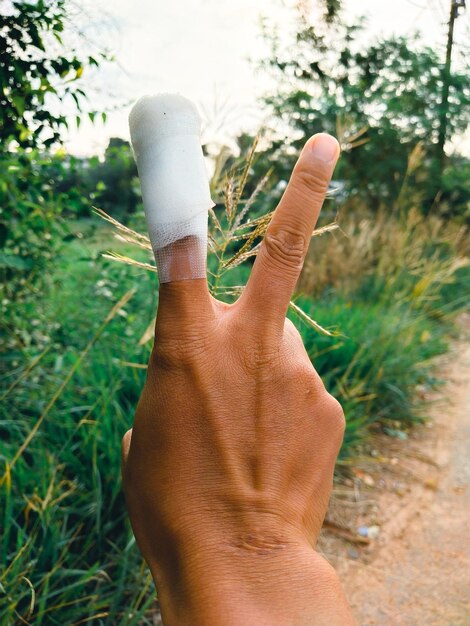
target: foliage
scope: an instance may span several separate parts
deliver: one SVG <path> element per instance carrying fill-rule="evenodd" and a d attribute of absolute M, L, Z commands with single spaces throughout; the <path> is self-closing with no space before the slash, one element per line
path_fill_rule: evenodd
<path fill-rule="evenodd" d="M 447 218 L 460 218 L 467 223 L 470 223 L 470 161 L 462 157 L 455 157 L 443 171 L 441 193 L 439 199 L 439 203 L 440 213 Z"/>
<path fill-rule="evenodd" d="M 119 138 L 111 138 L 105 152 L 103 161 L 93 158 L 89 160 L 87 169 L 82 181 L 83 188 L 92 194 L 94 204 L 112 215 L 121 219 L 126 219 L 135 212 L 140 200 L 140 190 L 137 178 L 137 170 L 131 148 L 129 143 Z"/>
<path fill-rule="evenodd" d="M 16 298 L 23 291 L 29 289 L 30 282 L 46 270 L 48 263 L 54 256 L 64 231 L 61 215 L 63 198 L 55 190 L 53 177 L 54 165 L 51 159 L 35 154 L 3 155 L 0 159 L 0 165 L 2 172 L 0 183 L 0 240 L 2 251 L 0 257 L 0 269 L 5 297 Z"/>
<path fill-rule="evenodd" d="M 320 131 L 332 132 L 338 136 L 343 146 L 343 157 L 337 172 L 337 177 L 344 180 L 350 194 L 361 197 L 373 208 L 396 199 L 406 170 L 408 157 L 419 142 L 423 143 L 425 154 L 422 164 L 425 174 L 421 179 L 426 206 L 438 190 L 431 182 L 436 168 L 435 149 L 438 139 L 438 126 L 442 87 L 442 66 L 439 51 L 422 45 L 417 36 L 380 39 L 366 46 L 360 42 L 364 27 L 361 22 L 351 25 L 338 18 L 327 23 L 321 22 L 313 23 L 308 11 L 299 8 L 295 30 L 286 41 L 270 29 L 265 28 L 264 35 L 271 47 L 271 55 L 261 66 L 275 80 L 276 90 L 264 98 L 273 115 L 274 141 L 266 154 L 274 154 L 283 178 L 291 171 L 294 156 L 307 136 Z M 470 123 L 470 64 L 450 74 L 450 94 L 448 116 L 448 138 L 464 132 Z M 421 184 L 419 175 L 415 184 Z M 360 146 L 360 150 L 351 149 Z"/>
<path fill-rule="evenodd" d="M 341 0 L 324 0 L 325 8 L 325 19 L 327 23 L 333 21 L 337 16 L 341 8 L 342 4 Z"/>
<path fill-rule="evenodd" d="M 358 219 L 353 216 L 343 225 L 341 234 L 319 240 L 312 251 L 300 284 L 301 297 L 298 303 L 321 324 L 340 329 L 343 336 L 335 340 L 315 335 L 308 327 L 301 330 L 309 355 L 326 384 L 343 405 L 347 418 L 347 428 L 342 454 L 343 458 L 350 456 L 367 438 L 367 431 L 391 427 L 402 431 L 426 416 L 426 396 L 436 383 L 433 358 L 447 349 L 448 323 L 455 314 L 468 306 L 466 294 L 470 287 L 470 239 L 465 229 L 454 224 L 445 224 L 439 218 L 425 219 L 416 211 L 401 219 L 389 214 L 373 219 Z"/>
<path fill-rule="evenodd" d="M 381 291 L 394 294 L 394 300 L 405 298 L 421 298 L 414 303 L 421 308 L 426 308 L 428 299 L 437 313 L 436 292 L 449 282 L 457 271 L 467 263 L 470 252 L 470 237 L 467 229 L 458 223 L 447 221 L 435 215 L 423 219 L 419 209 L 415 208 L 402 215 L 390 208 L 372 216 L 361 209 L 358 215 L 351 212 L 348 217 L 340 221 L 341 229 L 331 237 L 321 239 L 310 249 L 298 287 L 300 292 L 319 298 L 327 291 L 333 289 L 347 296 L 361 289 L 365 290 L 368 298 L 372 299 L 382 297 Z"/>
<path fill-rule="evenodd" d="M 93 56 L 79 53 L 64 36 L 68 22 L 69 0 L 14 0 L 0 0 L 0 150 L 5 151 L 13 139 L 22 147 L 48 146 L 60 139 L 60 130 L 68 125 L 62 104 L 68 101 L 77 108 L 77 124 L 86 99 L 81 79 L 88 68 L 99 65 L 107 56 L 101 52 Z M 89 116 L 94 119 L 96 111 L 89 111 Z"/>
<path fill-rule="evenodd" d="M 136 168 L 129 144 L 121 140 L 111 139 L 102 161 L 98 157 L 80 158 L 68 155 L 61 151 L 54 153 L 35 150 L 10 152 L 0 155 L 0 243 L 2 251 L 0 255 L 0 274 L 2 281 L 4 298 L 18 300 L 23 292 L 33 288 L 38 290 L 49 264 L 62 244 L 71 236 L 67 225 L 70 219 L 91 216 L 92 205 L 98 205 L 124 220 L 136 211 L 140 198 L 136 183 Z"/>

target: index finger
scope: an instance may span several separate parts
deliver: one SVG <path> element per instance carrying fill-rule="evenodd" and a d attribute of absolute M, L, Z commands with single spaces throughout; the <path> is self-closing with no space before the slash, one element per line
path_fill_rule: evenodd
<path fill-rule="evenodd" d="M 266 233 L 246 287 L 240 299 L 240 306 L 248 308 L 250 315 L 258 315 L 263 319 L 276 320 L 281 328 L 294 290 L 302 268 L 312 234 L 320 212 L 340 151 L 339 145 L 336 139 L 329 135 L 322 133 L 313 136 L 306 143 L 294 168 L 290 181 L 276 210 Z"/>

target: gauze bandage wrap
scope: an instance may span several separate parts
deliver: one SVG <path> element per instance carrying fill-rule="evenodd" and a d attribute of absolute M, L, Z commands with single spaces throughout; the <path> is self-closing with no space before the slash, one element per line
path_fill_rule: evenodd
<path fill-rule="evenodd" d="M 145 96 L 136 103 L 129 116 L 130 134 L 140 180 L 144 207 L 150 239 L 157 263 L 160 282 L 206 277 L 207 235 L 208 210 L 215 205 L 211 199 L 207 173 L 200 141 L 201 119 L 194 104 L 182 96 L 166 95 Z"/>

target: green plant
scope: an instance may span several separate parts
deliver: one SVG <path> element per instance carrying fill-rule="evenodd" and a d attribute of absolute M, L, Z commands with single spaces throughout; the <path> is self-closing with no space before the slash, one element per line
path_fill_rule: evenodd
<path fill-rule="evenodd" d="M 64 216 L 65 211 L 77 210 L 87 202 L 72 190 L 62 191 L 56 187 L 56 181 L 62 177 L 63 172 L 68 171 L 73 162 L 60 153 L 55 155 L 43 154 L 36 151 L 26 152 L 6 153 L 0 156 L 0 243 L 2 250 L 0 254 L 0 271 L 4 304 L 11 300 L 18 301 L 25 292 L 31 289 L 40 288 L 42 279 L 50 262 L 57 254 L 68 232 Z"/>
<path fill-rule="evenodd" d="M 2 248 L 0 259 L 0 268 L 7 297 L 15 298 L 20 291 L 28 288 L 27 283 L 45 270 L 46 265 L 56 252 L 56 246 L 63 232 L 63 224 L 61 220 L 62 207 L 59 198 L 55 198 L 51 180 L 38 175 L 44 160 L 37 154 L 33 155 L 19 155 L 3 156 L 0 160 L 2 171 L 0 182 L 0 236 Z"/>
<path fill-rule="evenodd" d="M 151 316 L 156 293 L 151 276 L 146 274 L 137 281 L 129 269 L 102 259 L 98 252 L 109 233 L 98 232 L 85 243 L 80 239 L 69 240 L 50 261 L 41 292 L 26 294 L 19 308 L 7 308 L 5 330 L 8 351 L 1 356 L 0 473 L 0 624 L 42 624 L 109 623 L 126 625 L 151 624 L 154 603 L 151 580 L 134 545 L 127 520 L 119 482 L 119 440 L 129 425 L 145 371 L 139 366 L 148 356 L 148 348 L 137 343 Z"/>
<path fill-rule="evenodd" d="M 77 124 L 87 97 L 81 86 L 81 77 L 87 68 L 98 65 L 108 57 L 105 53 L 99 52 L 93 56 L 79 54 L 68 38 L 64 39 L 69 21 L 70 3 L 65 0 L 12 1 L 0 0 L 0 145 L 2 151 L 7 151 L 12 140 L 23 147 L 48 146 L 60 139 L 60 130 L 68 125 L 64 112 L 55 113 L 51 103 L 62 105 L 63 100 L 69 100 L 77 110 Z M 91 110 L 88 115 L 93 119 L 97 113 Z"/>

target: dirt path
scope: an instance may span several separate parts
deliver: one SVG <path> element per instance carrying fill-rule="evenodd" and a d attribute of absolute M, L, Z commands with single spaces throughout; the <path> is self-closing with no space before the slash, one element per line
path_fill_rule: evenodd
<path fill-rule="evenodd" d="M 468 340 L 470 317 L 464 320 L 467 337 L 456 344 L 452 353 L 442 360 L 440 376 L 448 382 L 431 409 L 433 420 L 426 426 L 416 428 L 407 442 L 378 442 L 382 456 L 377 463 L 365 463 L 358 471 L 351 487 L 354 497 L 337 489 L 332 515 L 334 522 L 347 525 L 355 534 L 359 526 L 375 526 L 369 545 L 357 543 L 358 538 L 347 541 L 334 536 L 337 532 L 325 532 L 321 546 L 338 569 L 360 625 L 399 626 L 470 626 L 470 344 Z"/>

